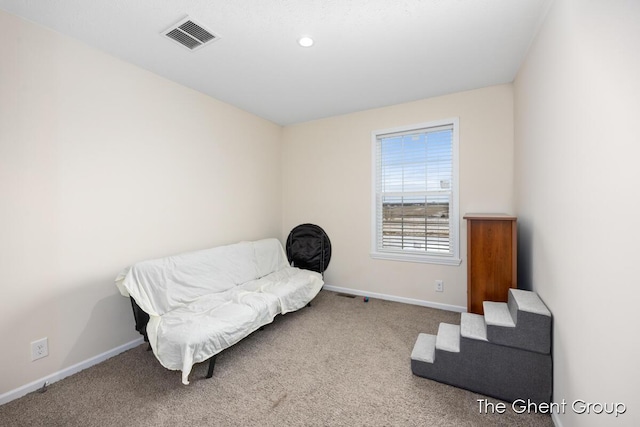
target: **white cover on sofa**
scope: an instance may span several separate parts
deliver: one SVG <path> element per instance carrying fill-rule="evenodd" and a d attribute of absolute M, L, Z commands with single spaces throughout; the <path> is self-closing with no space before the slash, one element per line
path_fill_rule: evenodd
<path fill-rule="evenodd" d="M 122 296 L 133 297 L 139 307 L 151 316 L 146 330 L 149 341 L 155 355 L 164 367 L 174 370 L 182 370 L 182 383 L 189 384 L 188 377 L 194 364 L 204 361 L 236 343 L 260 327 L 271 322 L 275 316 L 300 309 L 313 299 L 324 285 L 320 273 L 290 267 L 281 244 L 276 238 L 251 242 L 245 242 L 137 263 L 124 271 L 115 279 Z"/>

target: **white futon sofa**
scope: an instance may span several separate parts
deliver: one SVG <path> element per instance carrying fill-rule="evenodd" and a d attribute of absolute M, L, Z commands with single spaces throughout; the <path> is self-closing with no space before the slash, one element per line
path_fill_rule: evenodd
<path fill-rule="evenodd" d="M 290 267 L 282 246 L 277 239 L 266 239 L 253 242 L 245 242 L 140 262 L 124 270 L 115 280 L 122 296 L 130 297 L 149 316 L 146 332 L 150 346 L 160 363 L 169 370 L 182 370 L 182 383 L 189 384 L 189 375 L 194 364 L 212 359 L 207 377 L 211 377 L 216 355 L 273 320 L 276 315 L 294 311 L 306 306 L 318 293 L 323 285 L 322 276 L 316 272 Z"/>

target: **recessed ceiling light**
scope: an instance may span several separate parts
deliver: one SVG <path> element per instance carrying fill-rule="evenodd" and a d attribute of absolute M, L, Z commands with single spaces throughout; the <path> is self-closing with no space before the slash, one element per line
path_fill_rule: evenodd
<path fill-rule="evenodd" d="M 314 44 L 314 40 L 310 37 L 306 36 L 302 36 L 298 41 L 298 44 L 303 47 L 310 47 Z"/>

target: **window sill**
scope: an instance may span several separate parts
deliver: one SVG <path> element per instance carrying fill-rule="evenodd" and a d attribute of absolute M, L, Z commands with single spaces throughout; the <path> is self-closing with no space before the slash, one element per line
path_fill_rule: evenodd
<path fill-rule="evenodd" d="M 385 252 L 372 252 L 370 254 L 371 258 L 376 259 L 420 263 L 425 263 L 457 266 L 461 264 L 461 259 L 456 257 L 412 254 Z"/>

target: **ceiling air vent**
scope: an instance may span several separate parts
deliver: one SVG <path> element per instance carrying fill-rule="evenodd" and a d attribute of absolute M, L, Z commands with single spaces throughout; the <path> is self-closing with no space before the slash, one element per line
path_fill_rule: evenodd
<path fill-rule="evenodd" d="M 161 33 L 165 36 L 186 48 L 192 51 L 196 50 L 219 39 L 219 36 L 188 17 L 183 19 L 163 32 Z"/>

